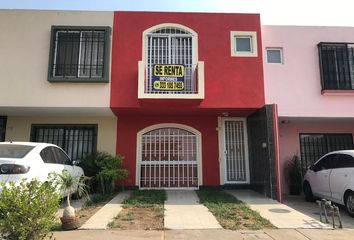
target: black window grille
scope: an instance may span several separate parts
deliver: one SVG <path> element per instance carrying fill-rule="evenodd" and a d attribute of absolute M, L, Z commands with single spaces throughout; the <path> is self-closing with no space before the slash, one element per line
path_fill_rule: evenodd
<path fill-rule="evenodd" d="M 0 116 L 0 142 L 5 141 L 5 137 L 6 127 L 7 117 L 3 116 Z"/>
<path fill-rule="evenodd" d="M 318 44 L 320 64 L 322 90 L 349 90 L 354 89 L 354 44 L 344 43 L 321 43 Z"/>
<path fill-rule="evenodd" d="M 31 134 L 31 141 L 36 142 L 42 142 L 55 144 L 61 147 L 69 156 L 73 160 L 79 160 L 84 158 L 88 155 L 96 151 L 97 143 L 97 125 L 32 125 Z"/>
<path fill-rule="evenodd" d="M 353 138 L 352 134 L 300 134 L 300 146 L 302 166 L 303 171 L 305 174 L 306 169 L 321 157 L 328 152 L 340 150 L 353 149 Z"/>
<path fill-rule="evenodd" d="M 108 75 L 108 69 L 109 43 L 109 36 L 110 32 L 108 27 L 86 27 L 84 28 L 74 27 L 52 26 L 52 37 L 50 63 L 50 73 L 49 80 L 53 81 L 64 80 L 84 81 L 101 80 L 105 81 Z"/>

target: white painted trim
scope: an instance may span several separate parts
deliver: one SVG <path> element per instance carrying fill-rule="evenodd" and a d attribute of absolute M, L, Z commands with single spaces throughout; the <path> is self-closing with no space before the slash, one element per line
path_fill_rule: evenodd
<path fill-rule="evenodd" d="M 138 61 L 138 99 L 204 99 L 205 95 L 204 80 L 204 63 L 203 61 L 199 61 L 197 66 L 198 82 L 197 80 L 198 85 L 197 94 L 153 94 L 145 93 L 145 61 Z"/>
<path fill-rule="evenodd" d="M 171 123 L 165 123 L 161 124 L 158 124 L 152 125 L 141 130 L 137 133 L 137 138 L 136 159 L 136 183 L 135 183 L 139 188 L 140 189 L 140 181 L 141 169 L 140 165 L 141 153 L 142 149 L 141 148 L 141 143 L 142 135 L 150 131 L 161 128 L 179 128 L 190 132 L 194 134 L 195 134 L 197 142 L 197 148 L 196 153 L 197 153 L 198 175 L 198 186 L 203 185 L 202 168 L 202 133 L 197 130 L 196 129 L 183 124 Z M 188 189 L 192 189 L 194 188 L 190 188 Z"/>
<path fill-rule="evenodd" d="M 219 129 L 221 129 L 221 135 L 219 132 L 219 154 L 221 157 L 221 161 L 220 174 L 221 184 L 249 184 L 250 182 L 249 155 L 248 144 L 247 123 L 247 119 L 245 118 L 229 117 L 219 117 L 218 119 Z M 228 181 L 227 178 L 226 170 L 225 155 L 225 121 L 233 121 L 241 121 L 243 122 L 244 130 L 245 162 L 246 166 L 246 181 Z"/>
<path fill-rule="evenodd" d="M 253 31 L 231 31 L 230 34 L 231 57 L 258 57 L 258 50 L 257 39 L 257 32 Z M 236 43 L 235 38 L 239 36 L 240 37 L 250 37 L 252 46 L 251 45 L 252 51 L 250 52 L 237 52 L 236 49 Z"/>
<path fill-rule="evenodd" d="M 219 169 L 220 181 L 220 185 L 224 185 L 225 183 L 225 172 L 224 155 L 224 150 L 223 146 L 224 142 L 223 135 L 222 117 L 218 117 L 218 128 L 217 126 L 218 134 L 218 138 L 219 156 L 218 158 L 219 162 Z"/>

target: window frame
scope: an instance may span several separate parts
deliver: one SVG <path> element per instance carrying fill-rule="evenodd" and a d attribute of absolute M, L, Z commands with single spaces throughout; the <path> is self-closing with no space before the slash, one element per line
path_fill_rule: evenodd
<path fill-rule="evenodd" d="M 36 139 L 36 130 L 39 129 L 53 129 L 57 128 L 60 129 L 62 128 L 66 130 L 77 130 L 74 128 L 78 128 L 81 130 L 80 128 L 89 128 L 93 131 L 92 148 L 92 153 L 98 152 L 97 151 L 98 131 L 98 125 L 96 124 L 32 124 L 31 126 L 30 141 L 33 142 L 37 142 Z M 57 145 L 64 150 L 64 151 L 71 161 L 81 160 L 83 159 L 78 158 L 76 159 L 77 156 L 69 156 L 70 152 L 59 144 L 54 143 L 54 145 Z M 66 144 L 66 142 L 64 142 L 64 147 Z"/>
<path fill-rule="evenodd" d="M 343 147 L 348 143 L 344 141 L 350 140 L 349 144 L 351 148 L 354 146 L 353 137 L 353 133 L 332 133 L 310 132 L 312 133 L 304 132 L 299 132 L 298 137 L 299 135 L 299 144 L 300 150 L 301 166 L 304 175 L 309 166 L 313 165 L 316 161 L 320 159 L 325 155 L 330 152 L 341 150 L 343 150 Z M 334 145 L 333 141 L 336 137 L 342 137 L 341 144 Z M 317 140 L 309 139 L 311 140 L 305 139 L 306 136 L 310 136 L 312 137 L 316 136 L 318 137 L 322 136 L 321 141 Z M 316 149 L 314 149 L 314 145 L 318 145 Z"/>
<path fill-rule="evenodd" d="M 266 63 L 269 64 L 280 64 L 280 65 L 284 64 L 283 49 L 282 47 L 266 47 L 265 51 L 266 50 L 265 56 L 266 54 Z M 279 50 L 280 52 L 280 62 L 269 62 L 268 59 L 268 50 Z"/>
<path fill-rule="evenodd" d="M 111 41 L 111 27 L 105 26 L 63 26 L 53 25 L 51 28 L 50 47 L 49 51 L 48 74 L 48 81 L 51 82 L 76 82 L 74 83 L 81 82 L 86 83 L 90 82 L 101 83 L 109 83 L 110 58 L 111 54 L 110 55 Z M 54 62 L 55 62 L 54 58 L 56 55 L 56 46 L 55 42 L 56 38 L 56 33 L 59 31 L 77 31 L 81 32 L 88 31 L 105 31 L 105 40 L 104 38 L 105 43 L 103 57 L 103 77 L 96 77 L 64 76 L 66 77 L 60 76 L 54 76 L 53 67 Z"/>
<path fill-rule="evenodd" d="M 231 56 L 234 57 L 258 57 L 258 53 L 257 36 L 257 32 L 255 31 L 231 31 L 230 33 L 230 37 L 231 45 L 230 43 L 231 49 Z M 244 38 L 250 38 L 251 48 L 252 51 L 249 52 L 245 51 L 237 51 L 237 46 L 236 41 L 237 37 Z"/>

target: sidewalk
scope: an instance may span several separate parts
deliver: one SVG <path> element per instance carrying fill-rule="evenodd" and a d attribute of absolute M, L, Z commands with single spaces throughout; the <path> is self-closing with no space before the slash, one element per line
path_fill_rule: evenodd
<path fill-rule="evenodd" d="M 104 206 L 90 218 L 88 219 L 86 223 L 81 226 L 80 229 L 107 229 L 107 226 L 109 222 L 111 222 L 114 217 L 117 216 L 122 209 L 121 204 L 125 198 L 129 197 L 129 196 L 131 192 L 129 191 L 125 191 L 119 193 L 109 202 Z"/>
<path fill-rule="evenodd" d="M 262 217 L 269 220 L 274 226 L 280 229 L 311 229 L 328 228 L 332 228 L 326 224 L 321 222 L 316 219 L 302 213 L 284 204 L 278 202 L 272 199 L 264 197 L 260 194 L 250 190 L 227 190 L 226 192 L 230 193 L 238 199 L 249 205 L 252 210 L 259 212 Z"/>
<path fill-rule="evenodd" d="M 164 204 L 165 211 L 164 224 L 165 229 L 221 229 L 220 225 L 216 219 L 209 211 L 205 206 L 199 203 L 199 199 L 195 191 L 185 190 L 186 191 L 180 190 L 167 190 L 167 199 Z"/>
<path fill-rule="evenodd" d="M 279 229 L 271 230 L 249 231 L 237 231 L 223 230 L 176 230 L 154 231 L 133 231 L 115 230 L 117 231 L 109 230 L 81 230 L 62 232 L 55 232 L 54 237 L 58 240 L 65 240 L 69 239 L 82 240 L 91 240 L 98 239 L 111 240 L 115 239 L 126 240 L 135 240 L 139 239 L 150 240 L 180 240 L 184 239 L 203 240 L 215 240 L 219 239 L 226 240 L 249 239 L 280 240 L 349 240 L 354 239 L 354 230 L 348 230 L 306 229 Z"/>

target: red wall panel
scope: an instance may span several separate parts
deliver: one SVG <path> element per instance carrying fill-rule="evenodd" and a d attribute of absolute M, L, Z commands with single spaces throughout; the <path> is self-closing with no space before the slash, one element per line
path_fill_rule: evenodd
<path fill-rule="evenodd" d="M 164 23 L 178 23 L 186 26 L 198 33 L 198 47 L 199 61 L 205 61 L 205 99 L 196 104 L 180 107 L 186 109 L 201 109 L 214 108 L 255 109 L 264 106 L 264 94 L 260 21 L 258 14 L 230 14 L 208 13 L 181 13 L 135 12 L 115 12 L 113 30 L 111 84 L 111 109 L 117 113 L 124 108 L 135 109 L 142 108 L 155 103 L 151 101 L 144 106 L 137 98 L 138 78 L 138 61 L 142 59 L 142 37 L 143 31 L 153 26 Z M 258 57 L 231 57 L 230 42 L 230 31 L 257 31 Z M 156 100 L 160 103 L 167 100 Z M 179 109 L 178 105 L 173 108 Z"/>
<path fill-rule="evenodd" d="M 201 132 L 202 136 L 202 161 L 203 185 L 220 185 L 219 177 L 218 144 L 217 117 L 210 116 L 206 116 L 202 118 L 190 116 L 185 117 L 179 116 L 130 116 L 124 115 L 126 116 L 120 116 L 118 120 L 117 137 L 117 152 L 125 157 L 124 165 L 129 170 L 130 174 L 129 180 L 127 181 L 127 185 L 131 186 L 135 185 L 137 151 L 137 132 L 145 128 L 155 124 L 166 123 L 174 123 L 183 124 L 192 127 Z"/>

